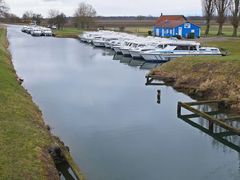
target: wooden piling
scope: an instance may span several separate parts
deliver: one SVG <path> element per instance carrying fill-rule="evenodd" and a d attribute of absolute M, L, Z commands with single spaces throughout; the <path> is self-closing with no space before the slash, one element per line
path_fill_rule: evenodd
<path fill-rule="evenodd" d="M 158 80 L 160 79 L 156 79 L 154 76 L 150 75 L 147 75 L 146 77 L 146 81 L 145 85 L 148 86 L 166 86 L 166 83 L 161 82 L 153 83 L 154 80 Z"/>
<path fill-rule="evenodd" d="M 181 109 L 182 105 L 181 107 L 181 102 L 178 102 L 177 111 L 177 115 L 180 116 L 181 114 Z"/>
<path fill-rule="evenodd" d="M 68 150 L 63 144 L 59 143 L 57 143 L 57 145 L 61 150 L 63 156 L 71 168 L 74 174 L 77 179 L 78 180 L 85 180 L 85 179 L 78 166 L 74 161 L 69 152 L 68 151 Z"/>
<path fill-rule="evenodd" d="M 160 104 L 161 102 L 161 90 L 157 90 L 157 103 Z"/>
<path fill-rule="evenodd" d="M 238 134 L 240 134 L 240 129 L 238 128 L 233 127 L 229 125 L 225 122 L 224 123 L 224 119 L 220 119 L 220 120 L 213 117 L 207 113 L 206 112 L 202 112 L 192 107 L 193 106 L 206 104 L 210 104 L 219 103 L 223 104 L 222 101 L 206 101 L 204 102 L 196 102 L 184 103 L 180 102 L 179 101 L 177 110 L 178 116 L 181 116 L 181 109 L 182 107 L 205 119 L 209 121 L 209 130 L 213 130 L 213 128 L 214 124 L 215 124 L 225 129 L 235 133 Z M 224 104 L 226 103 L 225 101 Z"/>

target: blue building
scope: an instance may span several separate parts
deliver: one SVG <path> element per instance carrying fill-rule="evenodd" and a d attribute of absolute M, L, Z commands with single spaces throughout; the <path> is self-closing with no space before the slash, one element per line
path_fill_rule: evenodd
<path fill-rule="evenodd" d="M 188 21 L 187 18 L 181 15 L 162 15 L 157 21 L 154 27 L 154 29 L 153 31 L 155 36 L 162 37 L 171 37 L 179 35 L 180 36 L 184 38 L 192 37 L 197 38 L 199 38 L 201 35 L 201 30 L 200 26 L 194 24 Z"/>

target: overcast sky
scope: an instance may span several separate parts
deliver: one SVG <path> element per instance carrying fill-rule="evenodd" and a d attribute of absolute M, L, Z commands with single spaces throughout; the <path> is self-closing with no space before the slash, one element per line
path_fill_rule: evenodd
<path fill-rule="evenodd" d="M 201 0 L 117 0 L 85 0 L 84 2 L 88 3 L 94 6 L 96 10 L 98 15 L 107 16 L 124 16 L 147 15 L 158 16 L 162 13 L 167 14 L 173 14 L 196 15 L 201 15 Z M 10 8 L 12 13 L 16 14 L 21 17 L 25 11 L 30 10 L 36 13 L 40 13 L 45 16 L 47 16 L 49 9 L 57 9 L 63 12 L 68 16 L 73 15 L 74 11 L 80 2 L 83 2 L 80 0 L 4 0 Z"/>

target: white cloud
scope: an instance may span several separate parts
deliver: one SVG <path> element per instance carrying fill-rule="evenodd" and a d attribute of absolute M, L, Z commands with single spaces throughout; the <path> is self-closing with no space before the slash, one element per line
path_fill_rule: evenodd
<path fill-rule="evenodd" d="M 135 15 L 151 15 L 158 16 L 162 13 L 167 14 L 173 14 L 196 15 L 201 15 L 201 0 L 167 0 L 169 1 L 163 0 L 123 0 L 119 1 L 113 0 L 87 0 L 83 1 L 93 5 L 97 11 L 98 15 L 111 16 L 120 16 L 124 15 L 128 16 Z M 20 16 L 27 10 L 31 10 L 37 13 L 40 13 L 46 16 L 49 9 L 57 9 L 61 11 L 70 16 L 72 15 L 74 11 L 77 6 L 82 0 L 20 0 L 22 1 L 16 0 L 5 0 L 10 7 L 12 12 Z"/>

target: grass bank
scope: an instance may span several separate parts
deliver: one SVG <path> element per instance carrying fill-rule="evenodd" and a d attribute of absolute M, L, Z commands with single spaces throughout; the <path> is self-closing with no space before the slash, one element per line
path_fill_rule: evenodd
<path fill-rule="evenodd" d="M 64 28 L 60 30 L 55 30 L 54 32 L 56 37 L 65 38 L 78 38 L 78 37 L 82 32 L 82 30 L 75 28 Z"/>
<path fill-rule="evenodd" d="M 199 98 L 208 99 L 216 99 L 229 98 L 235 100 L 240 98 L 240 50 L 239 52 L 240 44 L 240 38 L 204 38 L 206 39 L 201 39 L 202 43 L 209 46 L 214 46 L 226 49 L 230 52 L 229 56 L 221 57 L 187 57 L 181 58 L 174 60 L 154 69 L 151 73 L 160 77 L 163 77 L 166 81 L 173 80 L 172 85 L 177 89 L 182 90 L 188 94 L 195 96 Z M 238 111 L 240 108 L 238 105 Z"/>
<path fill-rule="evenodd" d="M 233 26 L 231 25 L 224 25 L 223 28 L 223 36 L 230 37 L 232 36 L 233 32 Z M 209 36 L 217 36 L 218 30 L 218 25 L 211 25 L 210 27 Z M 204 35 L 206 28 L 206 26 L 202 26 L 201 28 L 202 32 L 202 35 Z M 240 34 L 240 28 L 238 28 L 238 37 Z"/>
<path fill-rule="evenodd" d="M 0 179 L 53 179 L 59 179 L 58 171 L 56 170 L 55 165 L 48 151 L 49 147 L 59 142 L 51 134 L 45 125 L 40 110 L 33 102 L 31 97 L 27 92 L 20 84 L 17 77 L 11 62 L 11 56 L 8 51 L 8 42 L 6 36 L 7 32 L 6 29 L 0 27 L 0 128 Z"/>

